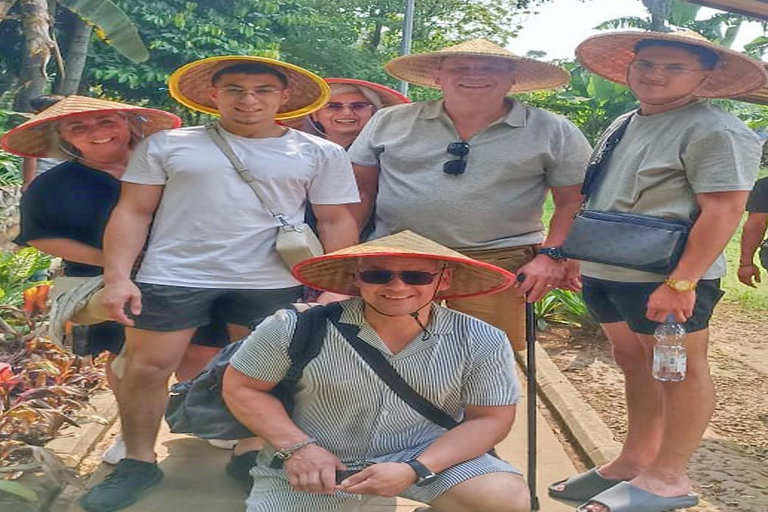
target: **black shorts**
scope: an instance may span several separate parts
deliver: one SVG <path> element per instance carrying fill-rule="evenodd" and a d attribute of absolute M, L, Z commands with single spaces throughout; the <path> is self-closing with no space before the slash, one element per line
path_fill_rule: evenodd
<path fill-rule="evenodd" d="M 265 289 L 255 290 L 199 288 L 137 283 L 142 295 L 142 314 L 133 317 L 136 329 L 165 332 L 181 330 L 207 325 L 214 318 L 229 324 L 234 324 L 248 327 L 256 320 L 269 316 L 279 309 L 287 307 L 301 296 L 302 286 L 280 289 Z"/>
<path fill-rule="evenodd" d="M 652 335 L 659 324 L 646 317 L 647 304 L 650 296 L 663 283 L 653 282 L 619 282 L 583 277 L 583 297 L 592 316 L 600 323 L 627 322 L 631 330 L 636 333 Z M 692 316 L 683 325 L 687 332 L 696 332 L 707 328 L 715 306 L 725 293 L 720 288 L 720 279 L 698 281 L 696 292 L 696 299 Z"/>

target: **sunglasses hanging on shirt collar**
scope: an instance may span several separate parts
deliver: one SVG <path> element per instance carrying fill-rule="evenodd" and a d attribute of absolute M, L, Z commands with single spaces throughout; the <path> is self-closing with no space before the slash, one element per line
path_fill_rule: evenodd
<path fill-rule="evenodd" d="M 450 160 L 443 165 L 443 172 L 450 175 L 455 176 L 461 175 L 465 172 L 467 163 L 465 159 L 471 149 L 469 143 L 462 141 L 450 143 L 447 148 L 447 152 L 452 155 L 458 157 L 454 160 Z"/>

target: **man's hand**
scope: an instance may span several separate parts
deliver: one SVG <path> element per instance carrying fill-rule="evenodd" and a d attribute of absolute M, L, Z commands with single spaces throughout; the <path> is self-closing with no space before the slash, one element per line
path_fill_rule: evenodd
<path fill-rule="evenodd" d="M 387 462 L 372 465 L 349 477 L 340 484 L 337 489 L 344 492 L 354 494 L 363 494 L 390 497 L 398 496 L 417 481 L 417 476 L 415 472 L 409 465 L 402 463 Z"/>
<path fill-rule="evenodd" d="M 527 294 L 527 302 L 532 303 L 537 301 L 543 297 L 550 289 L 559 285 L 564 279 L 566 275 L 566 268 L 563 262 L 556 261 L 545 255 L 539 255 L 518 270 L 517 274 L 525 274 L 525 280 L 521 282 L 519 281 L 512 286 L 517 290 L 517 294 L 522 296 Z"/>
<path fill-rule="evenodd" d="M 740 282 L 746 285 L 751 287 L 756 288 L 756 284 L 761 282 L 760 272 L 758 267 L 754 264 L 749 264 L 747 265 L 740 265 L 738 269 L 738 278 Z"/>
<path fill-rule="evenodd" d="M 695 290 L 693 291 L 680 292 L 673 290 L 663 283 L 650 295 L 647 306 L 646 318 L 656 322 L 665 322 L 669 315 L 674 315 L 677 322 L 683 322 L 692 316 L 696 298 Z"/>
<path fill-rule="evenodd" d="M 582 291 L 582 282 L 580 272 L 580 263 L 578 260 L 568 259 L 565 263 L 565 275 L 563 280 L 558 287 L 559 288 L 576 292 Z"/>
<path fill-rule="evenodd" d="M 337 469 L 347 469 L 334 454 L 315 444 L 309 444 L 294 453 L 285 463 L 284 467 L 289 479 L 290 486 L 299 491 L 320 494 L 333 494 L 336 490 L 335 473 Z"/>
<path fill-rule="evenodd" d="M 102 304 L 108 311 L 111 318 L 118 322 L 127 326 L 134 326 L 134 321 L 126 315 L 125 310 L 126 303 L 129 305 L 130 311 L 133 315 L 139 315 L 142 309 L 141 298 L 141 293 L 137 286 L 129 279 L 119 281 L 106 283 L 101 295 Z"/>

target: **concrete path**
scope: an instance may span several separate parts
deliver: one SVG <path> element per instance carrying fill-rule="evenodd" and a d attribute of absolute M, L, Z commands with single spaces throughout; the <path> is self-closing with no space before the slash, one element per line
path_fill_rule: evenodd
<path fill-rule="evenodd" d="M 156 488 L 148 492 L 138 503 L 124 510 L 128 512 L 244 512 L 245 492 L 239 484 L 224 473 L 224 467 L 230 455 L 229 451 L 218 449 L 199 439 L 182 435 L 169 434 L 164 424 L 157 447 L 160 464 L 165 474 L 163 482 Z M 546 484 L 574 473 L 574 466 L 540 412 L 538 418 L 538 450 L 539 466 L 538 475 L 540 507 L 541 512 L 560 512 L 573 511 L 575 507 L 551 500 L 547 497 Z M 523 402 L 518 410 L 518 420 L 509 436 L 496 448 L 500 456 L 522 470 L 527 469 L 526 446 L 525 402 Z M 422 504 L 406 500 L 383 500 L 381 505 L 366 507 L 366 511 L 379 512 L 410 512 Z M 112 468 L 102 464 L 89 482 L 89 487 L 102 479 Z M 76 503 L 72 503 L 51 512 L 84 512 Z M 114 435 L 117 430 L 116 425 L 109 434 Z"/>

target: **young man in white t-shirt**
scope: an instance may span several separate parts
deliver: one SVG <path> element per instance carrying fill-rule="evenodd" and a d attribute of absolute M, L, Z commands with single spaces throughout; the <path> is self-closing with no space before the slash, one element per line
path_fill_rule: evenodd
<path fill-rule="evenodd" d="M 121 198 L 112 215 L 105 234 L 105 276 L 104 303 L 115 319 L 126 325 L 127 364 L 119 403 L 127 456 L 107 481 L 94 487 L 80 502 L 88 512 L 112 511 L 126 507 L 137 500 L 142 491 L 160 482 L 162 473 L 156 464 L 154 444 L 165 406 L 168 377 L 179 362 L 195 328 L 208 323 L 213 313 L 227 322 L 232 340 L 248 334 L 250 324 L 297 299 L 301 288 L 277 253 L 275 246 L 279 225 L 201 126 L 163 132 L 147 139 L 137 148 L 124 175 Z M 360 200 L 350 164 L 343 148 L 322 139 L 278 125 L 275 120 L 318 109 L 328 98 L 327 86 L 311 72 L 278 61 L 254 57 L 216 57 L 186 65 L 170 78 L 172 95 L 187 106 L 220 114 L 220 132 L 255 178 L 259 187 L 280 209 L 290 222 L 301 223 L 307 203 L 311 203 L 318 220 L 319 236 L 327 252 L 358 243 L 358 229 L 347 205 Z M 132 264 L 142 247 L 151 223 L 152 228 L 146 252 L 135 282 L 129 279 Z"/>
<path fill-rule="evenodd" d="M 687 464 L 702 437 L 714 409 L 715 395 L 707 361 L 708 323 L 715 306 L 723 294 L 718 284 L 725 271 L 724 249 L 738 225 L 759 166 L 761 146 L 758 136 L 736 117 L 700 99 L 736 96 L 758 88 L 767 80 L 761 63 L 689 33 L 620 32 L 591 37 L 577 48 L 578 59 L 587 69 L 612 81 L 628 85 L 641 104 L 639 110 L 620 117 L 606 133 L 625 125 L 626 131 L 611 151 L 606 134 L 597 146 L 602 164 L 587 205 L 590 210 L 631 213 L 689 223 L 691 227 L 682 256 L 670 272 L 650 272 L 613 264 L 581 262 L 584 300 L 611 342 L 617 364 L 624 374 L 629 429 L 620 454 L 603 466 L 549 486 L 551 496 L 584 502 L 579 512 L 659 512 L 695 506 L 698 501 L 687 474 Z M 660 382 L 651 375 L 655 328 L 669 320 L 682 323 L 686 331 L 687 373 L 681 382 Z M 641 237 L 634 245 L 638 254 L 647 249 Z M 596 245 L 605 241 L 597 229 L 592 240 Z"/>

